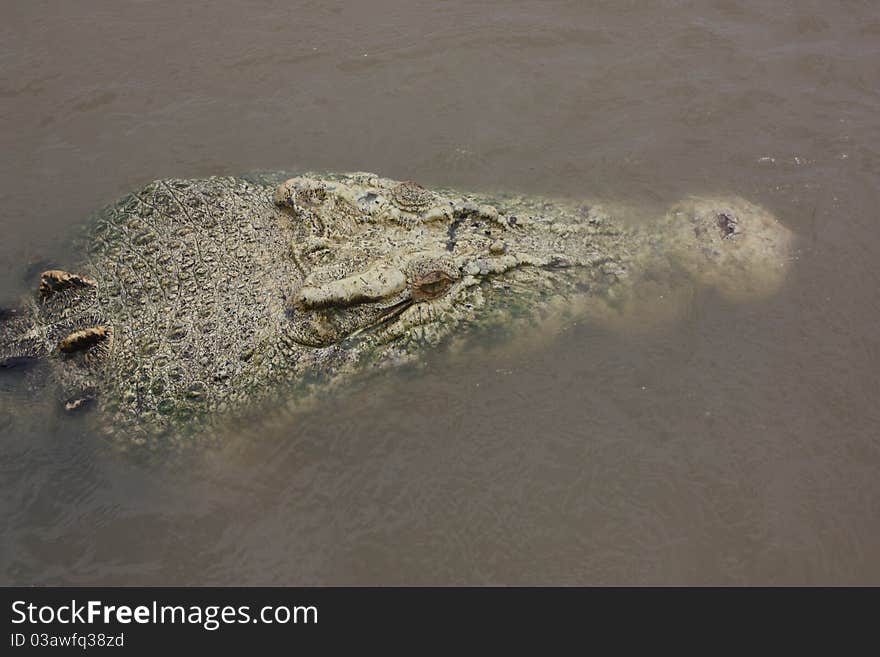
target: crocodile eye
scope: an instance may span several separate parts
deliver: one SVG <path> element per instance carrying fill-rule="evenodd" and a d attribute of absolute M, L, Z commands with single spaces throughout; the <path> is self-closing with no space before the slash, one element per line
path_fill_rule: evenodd
<path fill-rule="evenodd" d="M 454 281 L 446 272 L 440 271 L 432 271 L 415 281 L 412 286 L 413 299 L 417 301 L 436 299 L 448 291 Z"/>

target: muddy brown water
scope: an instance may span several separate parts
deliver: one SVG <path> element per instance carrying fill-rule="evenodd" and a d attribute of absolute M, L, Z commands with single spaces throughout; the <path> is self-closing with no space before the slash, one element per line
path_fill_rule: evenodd
<path fill-rule="evenodd" d="M 43 260 L 64 264 L 66 237 L 91 211 L 151 178 L 235 173 L 256 168 L 371 170 L 393 177 L 470 189 L 510 189 L 551 196 L 598 196 L 662 208 L 691 193 L 737 193 L 770 208 L 799 237 L 800 253 L 785 289 L 770 299 L 740 305 L 697 291 L 674 323 L 653 329 L 620 331 L 582 321 L 535 348 L 477 352 L 464 359 L 435 354 L 417 378 L 390 374 L 295 418 L 267 418 L 266 426 L 230 432 L 221 447 L 179 463 L 144 464 L 117 454 L 79 423 L 45 411 L 3 383 L 7 401 L 0 419 L 0 582 L 11 584 L 880 584 L 880 294 L 880 5 L 873 1 L 451 2 L 31 2 L 0 6 L 0 298 L 13 299 L 34 283 L 26 271 Z"/>

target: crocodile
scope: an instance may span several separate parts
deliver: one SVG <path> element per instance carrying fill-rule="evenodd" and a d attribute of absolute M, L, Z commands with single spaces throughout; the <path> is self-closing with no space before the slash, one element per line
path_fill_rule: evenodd
<path fill-rule="evenodd" d="M 793 234 L 765 209 L 740 198 L 688 197 L 655 220 L 631 226 L 606 206 L 522 195 L 465 193 L 361 173 L 262 173 L 231 177 L 157 180 L 97 212 L 74 244 L 69 268 L 43 271 L 37 291 L 0 312 L 0 370 L 19 370 L 37 362 L 58 393 L 59 405 L 70 414 L 92 407 L 108 435 L 150 445 L 163 436 L 192 436 L 270 399 L 290 402 L 393 365 L 418 362 L 426 352 L 478 332 L 501 335 L 540 334 L 547 318 L 572 317 L 600 308 L 620 311 L 648 285 L 701 285 L 739 302 L 778 291 L 793 258 Z"/>

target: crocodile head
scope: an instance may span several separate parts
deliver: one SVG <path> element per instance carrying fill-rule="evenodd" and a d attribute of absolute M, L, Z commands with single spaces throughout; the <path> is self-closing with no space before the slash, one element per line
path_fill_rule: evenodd
<path fill-rule="evenodd" d="M 651 281 L 650 289 L 669 300 L 684 282 L 715 289 L 723 296 L 739 301 L 770 295 L 781 286 L 792 257 L 792 234 L 768 212 L 739 198 L 690 198 L 672 207 L 664 217 L 636 228 L 623 222 L 609 208 L 520 196 L 483 196 L 425 189 L 415 183 L 384 179 L 369 173 L 334 178 L 296 177 L 283 182 L 275 191 L 275 202 L 298 224 L 306 228 L 307 236 L 292 246 L 291 255 L 305 275 L 288 296 L 288 332 L 299 345 L 316 348 L 342 344 L 361 364 L 406 361 L 452 336 L 474 335 L 474 329 L 535 335 L 555 322 L 592 310 L 605 314 L 626 311 L 638 300 L 640 283 Z"/>

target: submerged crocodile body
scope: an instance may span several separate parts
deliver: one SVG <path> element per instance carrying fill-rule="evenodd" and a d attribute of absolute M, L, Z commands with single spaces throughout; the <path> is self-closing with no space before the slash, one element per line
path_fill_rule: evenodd
<path fill-rule="evenodd" d="M 366 173 L 305 175 L 288 179 L 280 175 L 157 181 L 101 211 L 87 228 L 67 270 L 44 271 L 38 292 L 0 315 L 0 367 L 8 369 L 39 359 L 46 362 L 67 411 L 95 406 L 103 425 L 136 441 L 205 427 L 214 419 L 272 397 L 293 398 L 360 373 L 418 358 L 426 350 L 483 326 L 523 330 L 552 314 L 573 313 L 596 303 L 610 308 L 626 299 L 647 279 L 692 280 L 739 299 L 771 293 L 780 286 L 791 255 L 792 235 L 767 212 L 740 199 L 689 199 L 646 227 L 629 228 L 601 208 L 515 195 L 494 197 L 435 190 Z"/>

